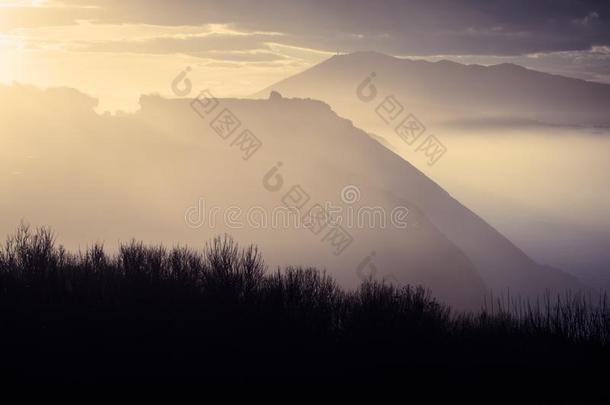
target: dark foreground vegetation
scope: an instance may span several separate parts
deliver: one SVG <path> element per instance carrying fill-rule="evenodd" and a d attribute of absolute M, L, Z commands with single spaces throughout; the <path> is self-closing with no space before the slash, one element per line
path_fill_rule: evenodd
<path fill-rule="evenodd" d="M 592 376 L 610 364 L 610 311 L 603 299 L 595 303 L 578 296 L 566 296 L 531 304 L 494 302 L 475 314 L 454 313 L 434 300 L 423 288 L 399 287 L 370 280 L 353 292 L 340 289 L 331 278 L 316 270 L 291 268 L 268 273 L 255 246 L 241 249 L 229 238 L 216 238 L 201 252 L 180 248 L 147 247 L 135 242 L 121 246 L 117 256 L 106 255 L 101 246 L 94 246 L 82 253 L 71 254 L 55 246 L 51 232 L 43 229 L 33 232 L 23 226 L 0 251 L 0 348 L 2 381 L 26 380 L 98 382 L 102 380 L 196 382 L 205 377 L 233 381 L 273 377 L 270 381 L 329 381 L 378 382 L 423 380 L 441 375 L 450 381 L 490 379 L 501 385 L 504 375 L 512 373 L 530 383 L 541 384 L 544 378 L 553 375 L 555 390 L 561 389 L 561 377 Z"/>

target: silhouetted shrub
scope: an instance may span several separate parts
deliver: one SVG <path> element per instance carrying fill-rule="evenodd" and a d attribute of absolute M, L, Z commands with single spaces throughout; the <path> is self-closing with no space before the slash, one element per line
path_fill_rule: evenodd
<path fill-rule="evenodd" d="M 370 279 L 353 291 L 342 290 L 329 275 L 317 270 L 292 267 L 269 273 L 256 246 L 241 248 L 228 236 L 214 238 L 199 252 L 183 247 L 148 247 L 135 241 L 121 246 L 115 256 L 108 255 L 99 243 L 74 255 L 55 245 L 53 233 L 45 228 L 34 231 L 23 225 L 0 250 L 0 345 L 2 353 L 1 371 L 10 378 L 46 376 L 70 380 L 86 380 L 104 377 L 133 377 L 196 378 L 214 375 L 286 376 L 309 375 L 342 377 L 361 376 L 374 370 L 371 378 L 397 377 L 415 368 L 432 365 L 468 369 L 487 366 L 564 367 L 594 368 L 607 362 L 610 339 L 610 314 L 605 295 L 595 302 L 580 295 L 566 295 L 553 300 L 549 295 L 534 305 L 526 301 L 497 300 L 479 313 L 454 313 L 422 287 L 398 286 Z"/>

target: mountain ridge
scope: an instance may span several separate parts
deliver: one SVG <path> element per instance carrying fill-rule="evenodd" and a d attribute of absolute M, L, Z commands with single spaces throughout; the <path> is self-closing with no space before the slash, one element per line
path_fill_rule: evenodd
<path fill-rule="evenodd" d="M 350 54 L 336 55 L 300 73 L 282 80 L 254 94 L 254 97 L 266 97 L 270 91 L 277 91 L 288 97 L 310 97 L 325 100 L 342 115 L 350 117 L 349 111 L 364 117 L 362 102 L 355 96 L 356 87 L 368 76 L 375 72 L 374 85 L 385 94 L 392 94 L 413 113 L 424 121 L 438 123 L 459 119 L 471 119 L 496 117 L 538 121 L 556 125 L 610 126 L 610 84 L 591 82 L 530 69 L 516 64 L 506 63 L 487 66 L 472 64 L 468 65 L 444 60 L 435 62 L 398 58 L 376 52 L 358 52 Z"/>

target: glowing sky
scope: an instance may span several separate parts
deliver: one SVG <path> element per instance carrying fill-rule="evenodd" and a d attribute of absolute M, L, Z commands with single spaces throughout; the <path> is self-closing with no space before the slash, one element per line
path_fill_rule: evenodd
<path fill-rule="evenodd" d="M 141 93 L 169 94 L 169 82 L 186 66 L 193 66 L 192 81 L 199 87 L 209 87 L 221 96 L 247 96 L 281 79 L 301 71 L 339 52 L 374 50 L 400 56 L 437 60 L 443 58 L 469 63 L 515 62 L 536 69 L 595 81 L 610 82 L 610 39 L 608 2 L 592 1 L 477 1 L 473 0 L 432 2 L 386 0 L 373 2 L 358 0 L 299 1 L 275 0 L 256 1 L 230 0 L 221 1 L 101 0 L 0 0 L 0 81 L 29 83 L 41 86 L 70 86 L 100 98 L 100 110 L 135 109 Z"/>

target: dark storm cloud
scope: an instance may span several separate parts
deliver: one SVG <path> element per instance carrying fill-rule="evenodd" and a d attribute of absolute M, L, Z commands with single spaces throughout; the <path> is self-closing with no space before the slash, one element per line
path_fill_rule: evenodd
<path fill-rule="evenodd" d="M 231 23 L 246 29 L 282 32 L 291 36 L 293 44 L 317 49 L 351 51 L 370 49 L 397 54 L 423 55 L 440 54 L 516 55 L 528 53 L 585 50 L 597 45 L 610 45 L 610 1 L 529 0 L 475 0 L 453 1 L 444 0 L 433 2 L 421 0 L 406 1 L 392 0 L 304 0 L 300 1 L 278 0 L 226 0 L 222 1 L 194 0 L 165 1 L 159 0 L 72 0 L 66 3 L 100 5 L 96 18 L 102 22 L 141 23 L 168 25 L 193 25 L 211 23 Z"/>

